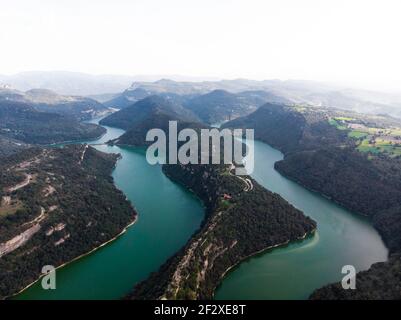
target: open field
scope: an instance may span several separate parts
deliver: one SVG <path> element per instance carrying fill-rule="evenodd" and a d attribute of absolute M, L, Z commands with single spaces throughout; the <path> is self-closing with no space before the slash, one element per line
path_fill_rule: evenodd
<path fill-rule="evenodd" d="M 401 156 L 401 128 L 392 127 L 382 128 L 375 126 L 370 127 L 363 123 L 364 121 L 348 117 L 334 117 L 329 119 L 328 122 L 339 130 L 348 130 L 348 137 L 356 140 L 356 149 L 361 152 L 376 154 L 383 153 L 387 154 L 391 157 Z"/>

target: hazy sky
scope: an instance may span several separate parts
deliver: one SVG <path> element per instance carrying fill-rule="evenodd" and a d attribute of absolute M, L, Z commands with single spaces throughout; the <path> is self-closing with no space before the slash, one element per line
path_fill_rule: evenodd
<path fill-rule="evenodd" d="M 59 70 L 78 71 L 99 74 L 109 73 L 126 74 L 174 74 L 228 78 L 245 77 L 259 79 L 303 79 L 333 81 L 356 84 L 379 89 L 401 90 L 401 17 L 401 1 L 335 0 L 142 0 L 0 0 L 0 74 L 8 74 L 30 70 Z"/>

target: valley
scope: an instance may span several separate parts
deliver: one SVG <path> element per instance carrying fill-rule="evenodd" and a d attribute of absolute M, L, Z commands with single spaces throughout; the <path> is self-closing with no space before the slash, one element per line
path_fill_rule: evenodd
<path fill-rule="evenodd" d="M 398 121 L 390 117 L 363 115 L 331 108 L 265 103 L 263 99 L 277 99 L 258 92 L 237 93 L 232 96 L 218 90 L 208 94 L 184 97 L 166 92 L 159 96 L 151 95 L 102 119 L 101 124 L 122 128 L 96 126 L 97 120 L 80 123 L 82 127 L 100 129 L 101 135 L 76 138 L 79 142 L 66 143 L 63 149 L 45 149 L 46 161 L 41 160 L 41 152 L 15 166 L 19 178 L 3 188 L 0 217 L 8 219 L 25 206 L 23 199 L 8 195 L 21 192 L 43 180 L 40 174 L 25 169 L 48 162 L 46 150 L 64 150 L 78 148 L 75 165 L 82 166 L 95 149 L 120 155 L 113 172 L 114 181 L 139 211 L 139 220 L 131 229 L 120 228 L 116 242 L 104 241 L 101 249 L 64 266 L 58 270 L 64 289 L 45 293 L 37 282 L 15 298 L 22 299 L 68 299 L 78 297 L 85 299 L 114 299 L 124 296 L 131 299 L 229 299 L 236 298 L 281 299 L 306 299 L 314 290 L 341 279 L 340 265 L 354 264 L 358 271 L 367 270 L 375 262 L 386 261 L 388 252 L 380 237 L 365 218 L 356 217 L 354 213 L 361 213 L 370 218 L 390 250 L 389 270 L 397 270 L 398 266 L 394 255 L 399 248 L 398 227 L 398 186 L 396 178 L 384 174 L 390 170 L 397 174 Z M 255 138 L 283 151 L 284 159 L 278 152 L 262 142 L 255 141 L 258 167 L 252 176 L 239 177 L 232 173 L 233 166 L 217 165 L 178 165 L 150 166 L 145 160 L 146 132 L 155 127 L 166 128 L 169 120 L 178 120 L 179 128 L 209 128 L 207 123 L 224 122 L 223 127 L 255 128 Z M 6 236 L 0 247 L 3 257 L 11 257 L 14 252 L 27 248 L 41 230 L 48 217 L 61 207 L 56 204 L 39 206 L 39 210 L 20 226 L 21 232 Z M 55 248 L 69 244 L 73 233 L 64 233 L 68 223 L 61 221 L 48 228 L 45 233 L 51 236 L 60 232 L 65 234 L 54 243 Z M 177 227 L 177 213 L 184 226 L 172 242 L 166 240 L 167 231 L 155 237 L 152 229 Z M 155 198 L 160 202 L 171 187 L 176 201 L 169 200 L 168 216 L 164 216 L 167 207 L 154 206 Z M 58 195 L 57 187 L 50 185 L 43 189 L 45 199 Z M 154 242 L 166 242 L 152 259 L 148 254 Z M 241 103 L 234 109 L 237 97 L 263 105 L 257 108 Z M 312 298 L 332 296 L 328 289 L 323 289 Z M 118 268 L 128 271 L 118 279 L 112 276 Z M 38 143 L 32 131 L 23 141 Z M 207 118 L 201 113 L 212 115 L 213 111 L 201 110 L 203 104 L 216 112 L 213 117 Z M 340 175 L 338 170 L 327 171 L 324 167 L 328 163 L 330 169 L 339 166 L 345 170 Z M 330 200 L 306 190 L 295 182 L 320 193 Z M 359 183 L 358 188 L 346 190 L 350 182 Z M 29 106 L 24 106 L 23 112 L 38 112 Z M 366 139 L 374 149 L 362 149 Z M 183 194 L 187 208 L 177 212 L 183 203 Z M 354 245 L 349 247 L 338 238 L 345 239 Z M 366 186 L 381 184 L 378 191 Z M 142 225 L 141 211 L 148 215 Z M 6 136 L 10 144 L 16 136 Z M 197 108 L 194 100 L 204 101 Z M 161 226 L 162 219 L 173 219 Z M 136 186 L 135 179 L 146 182 Z M 380 149 L 384 140 L 389 147 Z M 78 283 L 86 289 L 77 291 Z M 337 206 L 338 202 L 351 211 Z M 99 289 L 92 291 L 94 282 Z M 19 108 L 21 103 L 10 102 Z M 28 155 L 36 149 L 27 149 Z M 277 172 L 295 181 L 289 181 Z M 268 276 L 260 270 L 268 270 Z M 24 149 L 31 146 L 20 144 Z M 94 146 L 85 145 L 85 140 Z"/>
<path fill-rule="evenodd" d="M 138 282 L 145 280 L 150 271 L 156 271 L 163 262 L 183 245 L 200 224 L 204 210 L 198 201 L 182 188 L 170 182 L 161 171 L 160 167 L 149 166 L 144 157 L 144 152 L 132 148 L 102 145 L 96 147 L 103 151 L 121 153 L 122 157 L 113 174 L 117 186 L 125 192 L 134 204 L 139 213 L 138 222 L 116 241 L 96 252 L 58 270 L 59 289 L 54 292 L 41 290 L 40 284 L 36 284 L 19 295 L 17 299 L 117 299 L 129 292 L 132 287 L 132 278 Z M 386 260 L 387 250 L 377 233 L 367 221 L 345 210 L 316 194 L 310 192 L 284 178 L 274 170 L 274 163 L 283 158 L 280 152 L 256 141 L 256 157 L 265 161 L 256 160 L 255 178 L 267 188 L 280 194 L 291 203 L 313 217 L 318 222 L 318 230 L 314 236 L 303 241 L 270 251 L 245 261 L 226 275 L 216 294 L 216 299 L 247 299 L 251 298 L 270 299 L 306 299 L 313 290 L 340 278 L 339 268 L 344 264 L 352 262 L 359 270 L 366 270 L 373 262 Z M 122 134 L 123 130 L 107 127 L 108 133 L 95 143 L 102 143 Z M 342 242 L 338 242 L 339 237 L 346 238 L 349 243 L 354 243 L 351 247 Z M 168 236 L 173 227 L 176 237 L 172 238 Z M 154 196 L 158 199 L 157 203 L 153 201 Z M 134 180 L 139 182 L 133 185 Z"/>

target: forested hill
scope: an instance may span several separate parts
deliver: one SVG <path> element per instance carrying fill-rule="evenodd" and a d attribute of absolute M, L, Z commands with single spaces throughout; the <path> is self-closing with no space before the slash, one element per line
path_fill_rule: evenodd
<path fill-rule="evenodd" d="M 329 285 L 317 290 L 311 295 L 310 299 L 315 300 L 401 300 L 401 254 L 395 254 L 389 258 L 389 261 L 377 263 L 373 264 L 368 271 L 358 272 L 356 280 L 356 290 L 343 290 L 341 284 L 339 283 Z"/>
<path fill-rule="evenodd" d="M 259 108 L 248 116 L 239 118 L 223 124 L 222 128 L 250 128 L 255 130 L 255 139 L 260 140 L 286 153 L 302 150 L 307 150 L 319 148 L 326 145 L 337 145 L 347 142 L 347 137 L 346 132 L 337 129 L 329 124 L 327 120 L 329 116 L 336 114 L 328 108 L 321 112 L 313 108 L 295 107 L 278 104 L 267 103 Z"/>
<path fill-rule="evenodd" d="M 266 105 L 247 117 L 238 119 L 224 125 L 228 127 L 255 128 L 255 137 L 283 151 L 285 155 L 284 159 L 276 163 L 275 168 L 281 173 L 308 188 L 324 195 L 354 212 L 369 216 L 392 254 L 401 251 L 401 152 L 396 120 L 385 116 L 370 116 L 330 109 L 305 107 L 291 107 L 275 105 Z M 367 283 L 363 288 L 373 288 Z M 367 282 L 372 277 L 363 277 Z M 394 279 L 393 285 L 399 283 Z"/>
<path fill-rule="evenodd" d="M 70 96 L 60 95 L 53 91 L 45 89 L 33 89 L 26 92 L 10 89 L 0 88 L 0 101 L 19 102 L 27 104 L 34 108 L 35 110 L 45 112 L 56 113 L 61 115 L 70 116 L 79 121 L 86 120 L 104 115 L 110 113 L 110 109 L 93 99 L 79 96 Z"/>
<path fill-rule="evenodd" d="M 260 106 L 270 100 L 281 100 L 277 97 L 264 91 L 250 91 L 237 93 L 233 93 L 223 90 L 214 90 L 212 92 L 192 98 L 185 102 L 184 106 L 198 116 L 204 123 L 213 124 L 237 118 L 251 113 L 257 109 Z M 282 101 L 286 101 L 283 98 Z"/>
<path fill-rule="evenodd" d="M 374 117 L 321 108 L 290 107 L 268 104 L 247 117 L 234 120 L 224 125 L 226 127 L 255 128 L 255 137 L 285 152 L 285 159 L 275 164 L 276 169 L 280 172 L 310 189 L 315 190 L 331 198 L 352 211 L 371 217 L 392 252 L 401 250 L 401 233 L 395 230 L 401 230 L 401 213 L 398 209 L 401 205 L 401 157 L 383 153 L 364 152 L 360 147 L 362 142 L 359 137 L 365 138 L 359 131 L 354 132 L 352 128 L 361 128 L 365 125 L 387 127 L 389 128 L 396 124 L 391 118 Z M 340 127 L 337 121 L 351 121 L 349 129 L 344 124 Z M 383 223 L 391 220 L 391 224 Z"/>
<path fill-rule="evenodd" d="M 90 251 L 121 233 L 127 225 L 135 220 L 136 213 L 122 192 L 114 186 L 111 174 L 117 160 L 117 155 L 102 153 L 86 145 L 75 145 L 62 148 L 44 149 L 38 148 L 26 150 L 1 160 L 0 165 L 0 299 L 17 292 L 38 278 L 44 265 L 58 266 Z"/>
<path fill-rule="evenodd" d="M 146 141 L 146 136 L 149 130 L 156 128 L 163 130 L 166 134 L 167 139 L 168 138 L 169 126 L 169 121 L 177 121 L 177 131 L 179 132 L 184 129 L 192 129 L 196 130 L 207 127 L 197 122 L 189 122 L 181 121 L 175 117 L 162 113 L 159 114 L 155 115 L 147 118 L 133 127 L 127 131 L 120 137 L 112 141 L 113 144 L 121 145 L 142 146 L 147 146 L 153 143 L 153 141 Z"/>
<path fill-rule="evenodd" d="M 19 141 L 0 135 L 0 158 L 2 158 L 7 157 L 11 155 L 27 148 L 29 148 L 29 145 Z"/>
<path fill-rule="evenodd" d="M 6 100 L 0 100 L 0 135 L 13 139 L 22 141 L 26 143 L 41 144 L 48 144 L 67 141 L 78 140 L 88 140 L 97 138 L 106 132 L 105 128 L 92 124 L 81 123 L 71 117 L 63 116 L 55 113 L 41 112 L 36 110 L 32 106 L 22 102 L 14 102 Z"/>
<path fill-rule="evenodd" d="M 132 105 L 110 115 L 100 121 L 100 124 L 125 129 L 123 130 L 128 130 L 138 125 L 145 120 L 155 117 L 161 114 L 168 116 L 171 119 L 175 119 L 190 122 L 195 122 L 199 120 L 191 111 L 184 109 L 181 105 L 160 96 L 151 96 L 139 101 Z"/>
<path fill-rule="evenodd" d="M 202 199 L 206 208 L 206 216 L 201 228 L 179 252 L 168 260 L 159 270 L 142 283 L 138 284 L 128 298 L 133 299 L 211 299 L 216 288 L 227 271 L 247 257 L 267 248 L 287 243 L 298 239 L 302 239 L 312 232 L 316 227 L 315 222 L 290 205 L 278 195 L 266 190 L 249 177 L 241 177 L 233 175 L 229 166 L 209 165 L 164 165 L 163 170 L 167 176 L 191 190 Z"/>

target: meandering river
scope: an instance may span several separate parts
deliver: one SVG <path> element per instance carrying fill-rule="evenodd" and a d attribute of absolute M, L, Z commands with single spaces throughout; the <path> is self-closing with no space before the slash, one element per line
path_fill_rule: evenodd
<path fill-rule="evenodd" d="M 139 214 L 139 219 L 126 233 L 113 242 L 89 255 L 62 268 L 57 271 L 57 290 L 42 290 L 39 282 L 16 297 L 18 299 L 118 299 L 130 290 L 134 284 L 144 279 L 182 246 L 199 226 L 203 217 L 203 207 L 198 199 L 163 175 L 160 166 L 151 166 L 146 161 L 143 149 L 98 145 L 98 149 L 105 152 L 121 153 L 122 157 L 119 161 L 113 174 L 117 187 L 121 189 L 133 203 Z M 261 254 L 242 263 L 228 274 L 216 292 L 216 299 L 306 299 L 313 290 L 326 284 L 342 279 L 341 269 L 343 265 L 353 264 L 357 270 L 367 269 L 374 262 L 387 260 L 387 250 L 377 232 L 370 224 L 368 220 L 351 213 L 319 195 L 307 190 L 277 173 L 274 169 L 274 163 L 284 157 L 280 152 L 260 142 L 255 142 L 255 170 L 252 176 L 267 189 L 278 193 L 289 202 L 317 221 L 318 231 L 315 236 L 304 241 Z M 93 143 L 102 143 L 123 134 L 122 130 L 107 127 L 107 134 Z"/>

